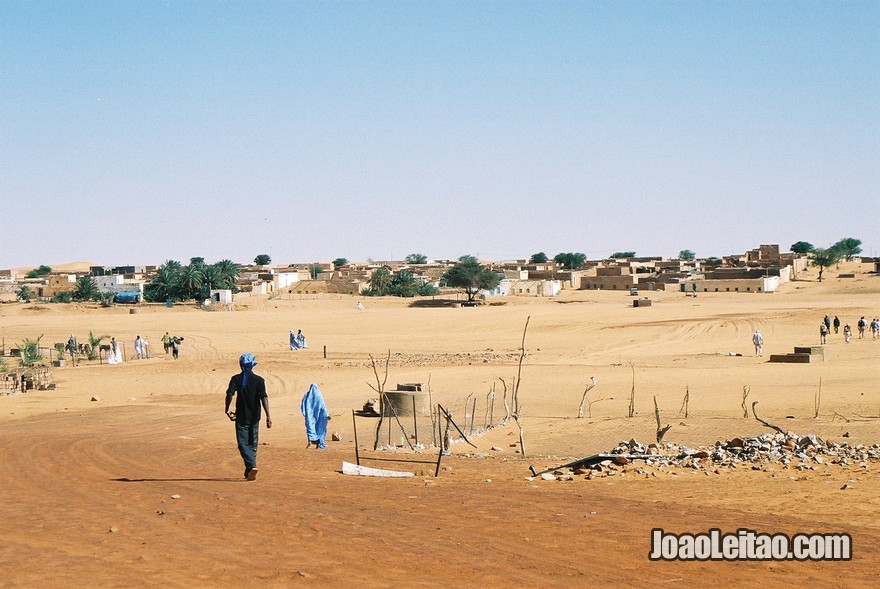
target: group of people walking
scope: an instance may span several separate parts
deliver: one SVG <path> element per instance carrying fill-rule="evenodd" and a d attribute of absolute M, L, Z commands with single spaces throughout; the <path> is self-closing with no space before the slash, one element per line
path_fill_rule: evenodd
<path fill-rule="evenodd" d="M 874 341 L 880 339 L 880 318 L 874 318 L 869 322 L 864 315 L 857 321 L 858 339 L 865 339 L 867 330 L 870 328 L 871 336 Z M 834 316 L 833 321 L 827 313 L 820 324 L 819 330 L 820 340 L 820 344 L 827 344 L 827 339 L 833 330 L 833 334 L 838 334 L 841 328 L 841 321 L 838 316 Z M 762 356 L 764 341 L 763 336 L 759 329 L 756 329 L 752 335 L 752 340 L 755 350 L 755 356 Z M 853 334 L 852 329 L 849 323 L 845 323 L 842 328 L 845 343 L 850 343 Z"/>
<path fill-rule="evenodd" d="M 869 322 L 863 314 L 857 322 L 858 335 L 858 339 L 866 339 L 866 330 L 870 327 L 872 338 L 874 340 L 880 339 L 880 318 L 874 318 Z M 839 332 L 841 321 L 836 314 L 832 321 L 828 315 L 825 316 L 820 326 L 820 343 L 824 345 L 827 341 L 827 337 L 831 332 L 832 327 L 835 334 Z M 845 343 L 850 343 L 852 336 L 852 329 L 849 323 L 843 324 L 843 334 Z"/>
<path fill-rule="evenodd" d="M 102 352 L 107 351 L 107 364 L 117 364 L 125 360 L 124 347 L 115 337 L 111 337 L 109 344 L 104 344 L 99 347 Z M 80 356 L 87 356 L 91 350 L 90 344 L 78 343 L 75 334 L 71 333 L 65 346 L 66 351 L 70 353 L 72 358 Z M 167 355 L 170 351 L 175 361 L 179 356 L 180 344 L 184 341 L 184 337 L 178 336 L 171 336 L 167 331 L 162 338 L 164 350 Z M 134 350 L 137 359 L 149 359 L 149 341 L 144 337 L 138 334 L 134 341 Z"/>

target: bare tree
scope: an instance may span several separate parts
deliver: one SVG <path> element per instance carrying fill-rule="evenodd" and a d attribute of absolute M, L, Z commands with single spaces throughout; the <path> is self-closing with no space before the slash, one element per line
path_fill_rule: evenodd
<path fill-rule="evenodd" d="M 635 412 L 634 408 L 635 388 L 635 376 L 634 365 L 631 361 L 629 362 L 632 372 L 632 385 L 630 398 L 629 402 L 628 413 L 628 417 L 630 418 L 634 417 Z"/>
<path fill-rule="evenodd" d="M 659 407 L 657 401 L 656 395 L 654 396 L 655 414 L 657 424 L 656 439 L 658 445 L 662 443 L 663 438 L 668 431 L 672 427 L 670 423 L 663 427 L 662 427 Z"/>
<path fill-rule="evenodd" d="M 589 418 L 592 418 L 592 414 L 591 410 L 592 404 L 608 399 L 604 397 L 593 400 L 588 400 L 587 395 L 597 384 L 594 375 L 585 389 L 578 410 L 577 418 L 583 418 L 584 414 L 584 409 L 585 401 L 587 404 L 587 413 Z"/>
<path fill-rule="evenodd" d="M 686 390 L 679 413 L 681 415 L 683 412 L 686 420 L 688 417 L 689 391 L 689 386 L 686 385 Z"/>

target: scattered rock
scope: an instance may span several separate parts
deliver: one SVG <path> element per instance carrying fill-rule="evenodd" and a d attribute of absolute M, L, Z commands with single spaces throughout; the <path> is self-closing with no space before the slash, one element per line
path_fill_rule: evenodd
<path fill-rule="evenodd" d="M 556 476 L 554 474 L 550 473 L 543 473 L 541 476 L 542 480 L 548 480 L 546 481 L 552 480 L 556 480 Z"/>
<path fill-rule="evenodd" d="M 175 494 L 170 497 L 175 500 L 182 498 L 181 497 L 181 495 L 177 494 Z"/>
<path fill-rule="evenodd" d="M 94 402 L 98 402 L 101 401 L 101 397 L 99 396 L 92 396 L 90 400 L 90 401 Z"/>
<path fill-rule="evenodd" d="M 335 432 L 332 432 L 331 439 L 333 441 L 341 441 L 341 437 L 339 433 L 337 431 L 333 431 Z"/>

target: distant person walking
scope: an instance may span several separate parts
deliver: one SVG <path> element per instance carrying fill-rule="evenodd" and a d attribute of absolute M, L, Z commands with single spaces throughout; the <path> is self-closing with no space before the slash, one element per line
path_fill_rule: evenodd
<path fill-rule="evenodd" d="M 859 320 L 857 324 L 858 329 L 859 333 L 859 339 L 864 339 L 865 335 L 865 331 L 867 326 L 867 321 L 863 315 Z"/>
<path fill-rule="evenodd" d="M 823 321 L 825 325 L 828 332 L 829 334 L 831 330 L 831 322 L 830 317 L 826 314 L 824 317 Z"/>
<path fill-rule="evenodd" d="M 301 330 L 297 330 L 297 335 L 296 337 L 299 348 L 303 349 L 307 349 L 306 338 L 304 334 L 303 334 Z"/>
<path fill-rule="evenodd" d="M 876 339 L 880 338 L 880 319 L 874 318 L 870 324 L 872 335 L 872 339 L 876 340 Z"/>
<path fill-rule="evenodd" d="M 852 336 L 852 333 L 850 325 L 848 323 L 844 326 L 843 331 L 845 342 L 845 343 L 849 343 Z"/>
<path fill-rule="evenodd" d="M 820 344 L 824 344 L 826 343 L 826 339 L 828 332 L 828 328 L 825 324 L 824 322 L 820 324 Z"/>
<path fill-rule="evenodd" d="M 245 466 L 244 479 L 251 481 L 256 479 L 258 469 L 256 460 L 259 438 L 259 425 L 261 417 L 261 409 L 265 412 L 267 429 L 272 427 L 264 378 L 252 372 L 257 363 L 252 353 L 243 353 L 239 360 L 241 372 L 231 377 L 226 393 L 225 410 L 227 417 L 235 423 L 237 445 Z M 229 411 L 234 396 L 235 398 L 235 412 Z"/>
<path fill-rule="evenodd" d="M 839 317 L 835 315 L 833 322 L 834 333 L 837 334 L 841 323 Z"/>
<path fill-rule="evenodd" d="M 313 446 L 317 449 L 321 449 L 326 448 L 325 440 L 327 428 L 327 423 L 330 419 L 322 394 L 316 384 L 312 383 L 301 401 L 301 412 L 304 416 L 307 439 L 307 449 Z"/>
<path fill-rule="evenodd" d="M 165 335 L 162 337 L 162 341 L 164 349 L 165 354 L 169 353 L 168 352 L 171 347 L 171 339 L 172 339 L 168 332 L 166 331 Z"/>
<path fill-rule="evenodd" d="M 134 342 L 134 347 L 136 354 L 136 359 L 141 359 L 145 358 L 144 349 L 144 340 L 138 334 Z"/>
<path fill-rule="evenodd" d="M 756 356 L 762 356 L 763 348 L 763 337 L 760 331 L 756 329 L 752 337 L 753 343 L 755 347 L 755 352 Z"/>
<path fill-rule="evenodd" d="M 173 359 L 176 360 L 179 358 L 179 354 L 180 344 L 184 339 L 183 337 L 173 336 L 170 343 L 172 352 Z"/>
<path fill-rule="evenodd" d="M 358 302 L 356 305 L 356 310 L 358 310 L 359 311 L 364 309 L 364 304 L 363 306 L 362 302 L 358 301 Z"/>

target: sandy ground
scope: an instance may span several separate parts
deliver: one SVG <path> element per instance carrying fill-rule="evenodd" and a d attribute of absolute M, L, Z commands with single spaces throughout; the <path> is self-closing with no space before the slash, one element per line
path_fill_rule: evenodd
<path fill-rule="evenodd" d="M 57 389 L 0 397 L 0 565 L 3 587 L 226 587 L 248 582 L 258 586 L 582 586 L 595 583 L 612 586 L 876 586 L 880 537 L 880 466 L 826 466 L 802 472 L 777 466 L 762 470 L 636 474 L 590 480 L 530 481 L 528 465 L 543 468 L 609 449 L 622 439 L 654 440 L 654 396 L 671 428 L 666 440 L 696 446 L 769 430 L 741 412 L 744 385 L 764 418 L 794 432 L 854 443 L 880 443 L 880 342 L 830 335 L 825 363 L 769 364 L 768 355 L 818 343 L 818 324 L 826 313 L 850 323 L 880 315 L 880 278 L 869 274 L 841 280 L 833 269 L 821 285 L 811 272 L 774 294 L 708 293 L 694 298 L 675 293 L 651 293 L 652 307 L 632 308 L 632 298 L 620 292 L 566 292 L 555 300 L 508 299 L 504 305 L 475 308 L 412 308 L 411 301 L 364 299 L 365 309 L 357 312 L 352 297 L 255 300 L 232 311 L 207 312 L 184 306 L 101 309 L 84 305 L 0 305 L 0 332 L 7 348 L 44 333 L 43 345 L 65 341 L 72 331 L 84 342 L 90 330 L 123 341 L 130 361 L 115 366 L 88 364 L 54 370 Z M 370 357 L 392 353 L 388 382 L 430 382 L 434 400 L 453 406 L 515 377 L 525 320 L 529 319 L 520 389 L 526 458 L 519 456 L 517 428 L 510 424 L 473 439 L 478 449 L 457 443 L 437 479 L 425 466 L 410 480 L 341 476 L 341 461 L 354 459 L 351 412 L 372 395 Z M 854 558 L 848 562 L 649 562 L 651 528 L 677 532 L 734 531 L 851 533 Z M 222 412 L 225 387 L 243 351 L 254 352 L 268 385 L 274 428 L 261 430 L 259 480 L 243 482 L 232 427 Z M 312 381 L 322 388 L 341 439 L 322 451 L 306 450 L 299 400 Z M 160 339 L 165 330 L 185 337 L 178 362 L 163 354 Z M 590 394 L 592 418 L 575 419 L 582 392 L 592 376 L 599 384 Z M 288 329 L 301 329 L 309 336 L 309 350 L 287 351 Z M 147 336 L 154 358 L 132 361 L 134 337 Z M 754 357 L 750 335 L 758 327 L 766 338 L 764 358 Z M 626 418 L 631 388 L 635 387 L 636 416 Z M 686 389 L 690 394 L 687 419 L 679 411 Z M 819 417 L 813 415 L 821 381 Z"/>

